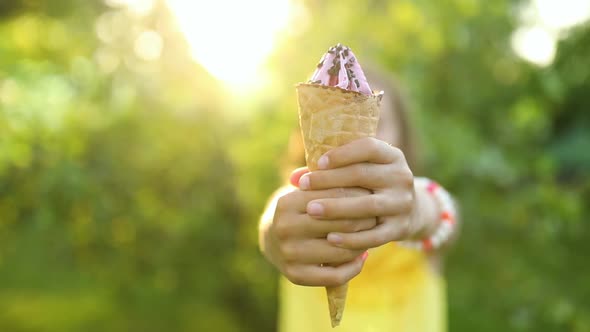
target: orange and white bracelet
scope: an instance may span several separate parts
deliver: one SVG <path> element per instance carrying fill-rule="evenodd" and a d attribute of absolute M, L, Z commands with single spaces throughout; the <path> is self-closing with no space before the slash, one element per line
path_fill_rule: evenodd
<path fill-rule="evenodd" d="M 426 178 L 415 178 L 415 184 L 416 188 L 424 188 L 434 199 L 437 203 L 440 209 L 440 221 L 435 231 L 429 236 L 421 240 L 413 241 L 403 241 L 399 242 L 402 246 L 414 249 L 426 251 L 432 251 L 440 248 L 449 240 L 456 229 L 456 208 L 450 195 L 444 188 L 434 181 Z"/>

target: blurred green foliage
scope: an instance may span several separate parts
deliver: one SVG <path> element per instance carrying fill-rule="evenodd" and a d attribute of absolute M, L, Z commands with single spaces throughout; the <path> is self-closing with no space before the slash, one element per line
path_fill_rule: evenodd
<path fill-rule="evenodd" d="M 590 25 L 574 28 L 560 42 L 554 64 L 541 69 L 521 61 L 510 49 L 510 36 L 516 25 L 515 9 L 521 2 L 460 0 L 428 1 L 304 1 L 308 15 L 299 32 L 282 39 L 269 63 L 273 73 L 273 89 L 246 100 L 234 100 L 229 92 L 190 59 L 188 49 L 161 2 L 146 16 L 131 15 L 126 9 L 95 2 L 69 0 L 0 2 L 0 331 L 273 331 L 276 323 L 276 274 L 257 251 L 257 219 L 269 194 L 280 185 L 288 139 L 297 122 L 293 84 L 305 79 L 324 49 L 337 42 L 347 43 L 362 58 L 371 59 L 396 75 L 409 98 L 422 156 L 420 172 L 441 181 L 460 201 L 464 223 L 460 240 L 447 257 L 450 331 L 590 331 L 589 230 L 585 220 L 590 213 L 590 68 L 584 64 L 590 56 Z M 145 29 L 156 30 L 166 42 L 160 59 L 147 61 L 133 53 L 133 40 Z M 100 30 L 104 24 L 114 27 L 107 36 Z"/>

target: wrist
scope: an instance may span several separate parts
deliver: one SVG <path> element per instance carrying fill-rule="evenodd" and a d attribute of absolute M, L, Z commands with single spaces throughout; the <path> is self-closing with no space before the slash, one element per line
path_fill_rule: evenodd
<path fill-rule="evenodd" d="M 451 197 L 448 192 L 434 181 L 424 178 L 417 178 L 415 182 L 416 193 L 419 198 L 416 199 L 416 205 L 417 209 L 416 214 L 420 219 L 417 223 L 416 228 L 418 231 L 413 239 L 400 242 L 404 246 L 426 251 L 431 251 L 439 248 L 449 242 L 456 230 L 456 209 Z"/>
<path fill-rule="evenodd" d="M 411 223 L 410 240 L 419 240 L 433 235 L 439 225 L 441 210 L 439 205 L 434 197 L 429 194 L 425 186 L 419 183 L 420 179 L 416 179 L 414 188 L 415 192 L 414 201 L 414 206 L 411 218 Z"/>

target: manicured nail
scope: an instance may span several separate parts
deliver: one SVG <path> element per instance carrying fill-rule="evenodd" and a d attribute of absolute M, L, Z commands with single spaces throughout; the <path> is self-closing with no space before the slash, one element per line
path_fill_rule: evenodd
<path fill-rule="evenodd" d="M 307 207 L 307 212 L 309 215 L 316 216 L 320 216 L 322 215 L 324 210 L 322 205 L 318 203 L 312 202 Z"/>
<path fill-rule="evenodd" d="M 329 233 L 327 237 L 327 240 L 332 243 L 335 244 L 341 244 L 343 239 L 342 238 L 340 235 L 333 233 Z"/>
<path fill-rule="evenodd" d="M 309 176 L 306 174 L 305 174 L 300 178 L 299 183 L 299 188 L 302 190 L 306 190 L 310 189 L 310 183 Z"/>
<path fill-rule="evenodd" d="M 317 164 L 319 169 L 327 169 L 329 163 L 329 159 L 328 157 L 324 155 L 318 160 Z"/>
<path fill-rule="evenodd" d="M 361 259 L 364 263 L 368 257 L 369 253 L 370 252 L 366 251 L 361 255 Z"/>

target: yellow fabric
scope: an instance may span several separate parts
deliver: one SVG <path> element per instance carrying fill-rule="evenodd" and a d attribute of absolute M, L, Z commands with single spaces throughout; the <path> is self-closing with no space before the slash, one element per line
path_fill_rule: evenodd
<path fill-rule="evenodd" d="M 280 282 L 280 295 L 279 332 L 319 332 L 323 331 L 344 332 L 386 331 L 397 332 L 446 332 L 446 301 L 445 284 L 443 278 L 433 271 L 423 253 L 401 247 L 392 243 L 371 250 L 362 272 L 349 283 L 348 295 L 342 321 L 339 327 L 331 328 L 325 287 L 306 287 L 294 285 L 283 277 Z"/>

